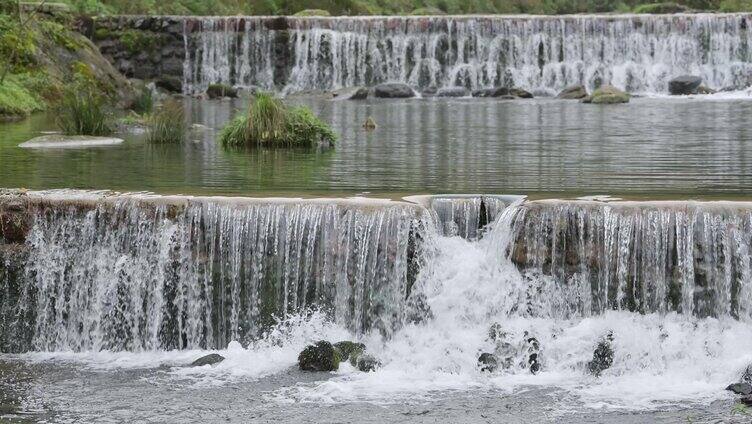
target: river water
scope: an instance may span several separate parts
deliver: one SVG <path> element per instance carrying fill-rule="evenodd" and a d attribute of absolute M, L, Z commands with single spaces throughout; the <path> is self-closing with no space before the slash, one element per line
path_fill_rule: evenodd
<path fill-rule="evenodd" d="M 50 188 L 96 188 L 126 191 L 228 195 L 337 196 L 359 194 L 393 197 L 422 193 L 502 193 L 549 197 L 602 195 L 649 198 L 747 198 L 752 184 L 752 134 L 746 121 L 752 110 L 749 94 L 743 93 L 677 98 L 635 98 L 628 104 L 605 107 L 551 99 L 508 101 L 488 99 L 416 99 L 397 101 L 372 101 L 290 100 L 306 103 L 330 123 L 341 137 L 335 149 L 323 152 L 267 150 L 227 151 L 215 143 L 217 132 L 235 110 L 244 110 L 245 101 L 187 102 L 191 122 L 208 126 L 209 130 L 194 132 L 186 146 L 152 145 L 143 142 L 143 136 L 124 134 L 126 141 L 122 146 L 82 150 L 48 151 L 18 149 L 17 145 L 44 130 L 55 129 L 51 119 L 42 117 L 0 127 L 0 181 L 5 187 Z M 370 115 L 379 127 L 370 133 L 360 127 Z"/>
<path fill-rule="evenodd" d="M 514 198 L 500 200 L 483 231 L 461 227 L 461 222 L 480 222 L 480 215 L 437 224 L 422 207 L 393 202 L 249 203 L 235 199 L 202 198 L 177 214 L 169 208 L 144 209 L 127 198 L 115 198 L 113 210 L 94 194 L 98 207 L 91 210 L 62 206 L 39 212 L 24 247 L 29 253 L 21 283 L 2 280 L 0 341 L 7 352 L 0 355 L 0 422 L 374 422 L 543 423 L 749 422 L 749 415 L 725 389 L 752 361 L 752 305 L 749 252 L 752 241 L 752 210 L 747 203 L 643 203 L 641 211 L 589 202 L 513 204 Z M 507 101 L 468 99 L 347 102 L 315 99 L 289 99 L 312 106 L 342 137 L 332 151 L 226 151 L 215 143 L 216 131 L 245 101 L 186 102 L 192 122 L 203 125 L 184 146 L 149 146 L 140 135 L 125 134 L 122 146 L 81 150 L 23 150 L 17 144 L 53 127 L 48 116 L 0 127 L 0 185 L 9 187 L 106 189 L 220 195 L 309 197 L 365 194 L 373 197 L 445 192 L 521 193 L 541 198 L 601 195 L 653 200 L 666 198 L 748 200 L 752 180 L 751 133 L 744 118 L 752 112 L 746 93 L 684 98 L 648 97 L 610 108 L 549 99 Z M 306 344 L 316 340 L 362 340 L 384 367 L 364 374 L 344 363 L 336 373 L 304 373 L 296 369 L 297 355 Z M 513 366 L 490 375 L 477 369 L 478 353 L 495 349 L 487 331 L 496 322 L 506 331 Z M 586 372 L 596 344 L 613 332 L 614 365 L 597 378 Z M 264 312 L 252 305 L 268 286 L 284 296 L 273 300 L 278 320 L 254 327 Z M 534 376 L 526 366 L 528 335 L 538 338 L 543 371 Z M 423 232 L 420 273 L 410 274 L 410 243 L 417 225 Z M 185 365 L 212 351 L 227 357 L 217 366 L 192 368 Z M 42 204 L 68 199 L 72 193 L 41 193 Z M 372 133 L 359 127 L 371 115 L 380 126 Z M 527 245 L 526 260 L 514 259 L 514 244 Z"/>

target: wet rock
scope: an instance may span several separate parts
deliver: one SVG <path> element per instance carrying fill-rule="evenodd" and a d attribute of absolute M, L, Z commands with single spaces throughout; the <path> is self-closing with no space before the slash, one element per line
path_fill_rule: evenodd
<path fill-rule="evenodd" d="M 529 99 L 534 98 L 533 94 L 525 90 L 518 88 L 510 88 L 509 90 L 509 94 L 518 98 Z"/>
<path fill-rule="evenodd" d="M 77 136 L 69 136 L 56 134 L 54 135 L 48 135 L 37 137 L 19 145 L 20 148 L 43 149 L 48 149 L 81 148 L 117 145 L 123 143 L 122 139 L 111 137 Z"/>
<path fill-rule="evenodd" d="M 736 394 L 745 395 L 752 395 L 752 385 L 742 382 L 740 383 L 734 383 L 728 386 L 726 390 L 730 391 Z"/>
<path fill-rule="evenodd" d="M 748 395 L 740 398 L 740 402 L 745 405 L 748 406 L 752 406 L 752 395 Z"/>
<path fill-rule="evenodd" d="M 300 369 L 304 371 L 334 371 L 338 369 L 341 359 L 337 350 L 328 341 L 320 341 L 313 345 L 307 346 L 299 355 L 298 360 Z"/>
<path fill-rule="evenodd" d="M 740 381 L 744 383 L 748 383 L 748 384 L 752 385 L 752 365 L 748 365 L 741 377 Z"/>
<path fill-rule="evenodd" d="M 479 356 L 478 361 L 478 366 L 482 372 L 495 372 L 498 368 L 498 361 L 495 355 L 491 353 L 484 352 Z"/>
<path fill-rule="evenodd" d="M 702 83 L 702 78 L 698 76 L 687 75 L 683 75 L 673 79 L 669 81 L 669 90 L 670 94 L 675 95 L 684 95 L 695 94 L 697 89 L 699 88 Z"/>
<path fill-rule="evenodd" d="M 364 87 L 359 87 L 349 98 L 349 100 L 363 100 L 367 99 L 369 92 L 368 88 Z"/>
<path fill-rule="evenodd" d="M 489 329 L 487 340 L 493 343 L 495 347 L 494 350 L 494 355 L 498 365 L 505 369 L 511 368 L 514 363 L 516 352 L 515 347 L 507 341 L 508 335 L 499 323 L 493 323 Z"/>
<path fill-rule="evenodd" d="M 213 365 L 222 362 L 225 358 L 218 354 L 214 353 L 202 357 L 192 362 L 190 366 L 194 367 L 198 367 L 208 365 Z"/>
<path fill-rule="evenodd" d="M 228 97 L 231 98 L 238 98 L 238 90 L 228 85 L 224 84 L 212 84 L 207 87 L 206 93 L 209 99 L 215 99 Z"/>
<path fill-rule="evenodd" d="M 181 77 L 165 75 L 155 80 L 156 86 L 165 90 L 169 92 L 175 92 L 179 93 L 182 92 L 183 86 L 182 88 L 183 82 Z"/>
<path fill-rule="evenodd" d="M 20 200 L 10 200 L 0 205 L 0 241 L 10 244 L 24 244 L 31 227 L 31 217 L 26 211 L 25 205 Z M 0 264 L 0 269 L 3 267 Z"/>
<path fill-rule="evenodd" d="M 696 89 L 694 94 L 715 94 L 717 91 L 703 85 L 701 85 Z"/>
<path fill-rule="evenodd" d="M 356 362 L 358 357 L 365 351 L 366 347 L 363 343 L 358 343 L 350 341 L 341 341 L 333 345 L 335 349 L 339 352 L 340 360 L 345 361 L 350 360 L 354 365 Z"/>
<path fill-rule="evenodd" d="M 588 362 L 587 367 L 589 372 L 594 376 L 599 377 L 601 373 L 613 365 L 613 361 L 614 353 L 612 345 L 613 339 L 613 334 L 609 333 L 604 339 L 599 342 L 594 351 L 592 360 Z"/>
<path fill-rule="evenodd" d="M 449 87 L 447 88 L 442 88 L 437 91 L 436 94 L 437 97 L 466 97 L 469 93 L 467 89 L 463 87 Z"/>
<path fill-rule="evenodd" d="M 574 86 L 570 86 L 561 91 L 557 96 L 557 98 L 562 99 L 568 99 L 577 100 L 582 99 L 588 96 L 587 90 L 584 86 L 580 85 L 576 85 Z"/>
<path fill-rule="evenodd" d="M 582 103 L 603 104 L 610 104 L 627 103 L 630 99 L 630 95 L 610 85 L 604 85 L 593 92 L 593 94 L 582 99 Z"/>
<path fill-rule="evenodd" d="M 413 91 L 411 87 L 405 84 L 397 83 L 387 83 L 383 84 L 380 84 L 374 87 L 374 96 L 378 98 L 410 98 L 415 96 L 415 92 Z"/>
<path fill-rule="evenodd" d="M 363 123 L 363 128 L 367 130 L 372 130 L 376 129 L 377 125 L 372 117 L 368 117 L 364 124 Z"/>
<path fill-rule="evenodd" d="M 527 365 L 529 369 L 532 374 L 536 374 L 542 369 L 542 365 L 540 359 L 540 344 L 538 340 L 527 332 L 524 333 L 525 337 L 525 341 L 527 345 L 527 352 L 528 354 Z"/>
<path fill-rule="evenodd" d="M 381 363 L 377 359 L 371 355 L 367 354 L 363 354 L 358 357 L 357 362 L 357 367 L 359 371 L 366 372 L 371 372 L 376 370 L 381 367 Z"/>

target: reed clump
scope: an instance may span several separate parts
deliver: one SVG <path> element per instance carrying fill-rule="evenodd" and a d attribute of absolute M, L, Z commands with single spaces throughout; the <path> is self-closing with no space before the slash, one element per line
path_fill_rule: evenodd
<path fill-rule="evenodd" d="M 56 108 L 56 119 L 58 127 L 66 135 L 104 136 L 110 135 L 115 131 L 109 105 L 106 98 L 89 85 L 80 83 L 76 83 L 65 89 Z"/>
<path fill-rule="evenodd" d="M 224 146 L 231 147 L 302 147 L 331 146 L 336 142 L 336 136 L 330 127 L 313 114 L 308 107 L 288 107 L 279 99 L 267 93 L 257 93 L 252 101 L 247 113 L 236 116 L 220 133 L 219 140 Z"/>
<path fill-rule="evenodd" d="M 159 107 L 149 117 L 146 122 L 146 138 L 149 143 L 182 143 L 185 139 L 187 131 L 187 124 L 185 118 L 185 114 L 183 104 L 176 100 L 167 100 Z"/>

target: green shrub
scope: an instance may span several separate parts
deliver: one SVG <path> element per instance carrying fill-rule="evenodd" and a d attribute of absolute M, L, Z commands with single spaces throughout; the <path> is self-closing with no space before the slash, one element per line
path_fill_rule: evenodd
<path fill-rule="evenodd" d="M 306 107 L 288 108 L 278 99 L 269 94 L 257 93 L 250 106 L 247 114 L 237 116 L 222 130 L 219 139 L 223 145 L 238 147 L 245 146 L 268 147 L 313 147 L 321 144 L 332 145 L 336 141 L 336 137 L 331 128 L 320 120 Z"/>
<path fill-rule="evenodd" d="M 634 13 L 641 14 L 661 14 L 680 13 L 689 11 L 688 7 L 675 3 L 667 2 L 662 3 L 648 4 L 639 5 L 634 9 Z"/>
<path fill-rule="evenodd" d="M 112 134 L 113 130 L 112 120 L 106 99 L 90 86 L 81 82 L 77 82 L 65 89 L 61 100 L 56 108 L 57 122 L 58 126 L 65 135 L 72 135 L 102 136 Z"/>
<path fill-rule="evenodd" d="M 168 100 L 160 107 L 156 111 L 147 121 L 147 141 L 151 143 L 183 143 L 187 130 L 187 125 L 185 119 L 184 109 L 181 103 L 175 100 Z"/>
<path fill-rule="evenodd" d="M 752 0 L 723 0 L 720 4 L 720 11 L 725 12 L 752 12 Z"/>
<path fill-rule="evenodd" d="M 309 17 L 320 16 L 331 16 L 331 14 L 328 10 L 318 9 L 306 9 L 304 10 L 299 11 L 293 15 L 296 16 Z"/>
<path fill-rule="evenodd" d="M 131 109 L 138 114 L 143 115 L 152 113 L 154 106 L 154 100 L 152 91 L 147 87 L 142 87 L 138 95 L 135 99 Z"/>
<path fill-rule="evenodd" d="M 0 85 L 0 115 L 24 116 L 44 109 L 44 104 L 25 83 L 24 78 L 16 75 L 11 75 L 6 78 L 4 82 Z"/>

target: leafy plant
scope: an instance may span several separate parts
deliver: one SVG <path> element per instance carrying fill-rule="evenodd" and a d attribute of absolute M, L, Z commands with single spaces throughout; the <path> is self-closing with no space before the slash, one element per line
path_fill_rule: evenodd
<path fill-rule="evenodd" d="M 263 93 L 258 93 L 252 102 L 247 113 L 236 117 L 222 130 L 219 139 L 222 144 L 226 146 L 308 147 L 324 144 L 332 145 L 335 141 L 336 137 L 331 128 L 314 115 L 307 107 L 288 108 L 278 99 L 269 94 Z"/>
<path fill-rule="evenodd" d="M 69 135 L 103 136 L 112 134 L 114 130 L 107 100 L 88 84 L 80 81 L 66 88 L 63 92 L 62 98 L 56 109 L 56 118 L 58 126 L 64 134 Z"/>
<path fill-rule="evenodd" d="M 168 100 L 159 107 L 151 116 L 147 121 L 147 141 L 151 143 L 183 143 L 187 130 L 183 105 L 179 102 L 175 100 Z"/>

